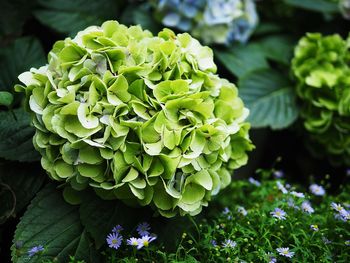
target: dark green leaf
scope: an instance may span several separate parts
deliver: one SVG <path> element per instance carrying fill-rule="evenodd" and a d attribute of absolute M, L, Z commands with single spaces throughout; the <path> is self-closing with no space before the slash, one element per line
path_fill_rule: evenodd
<path fill-rule="evenodd" d="M 43 173 L 41 167 L 37 164 L 19 164 L 15 162 L 6 162 L 0 166 L 0 183 L 2 187 L 3 191 L 0 191 L 4 194 L 1 198 L 0 217 L 0 223 L 9 217 L 14 215 L 26 207 L 33 198 L 39 190 L 43 184 L 46 177 Z"/>
<path fill-rule="evenodd" d="M 7 106 L 7 107 L 11 105 L 13 101 L 13 95 L 11 93 L 4 91 L 0 91 L 0 107 L 1 105 L 3 106 Z"/>
<path fill-rule="evenodd" d="M 59 32 L 71 35 L 71 36 L 75 35 L 78 31 L 92 25 L 101 25 L 105 20 L 112 19 L 116 19 L 121 5 L 120 1 L 112 0 L 102 0 L 98 1 L 92 0 L 77 0 L 73 1 L 69 0 L 38 0 L 43 9 L 36 10 L 34 14 L 39 21 L 45 25 Z"/>
<path fill-rule="evenodd" d="M 316 0 L 318 1 L 312 0 L 284 0 L 287 4 L 304 9 L 320 12 L 327 13 L 334 13 L 339 12 L 338 3 L 336 2 L 332 2 L 328 0 Z"/>
<path fill-rule="evenodd" d="M 18 83 L 18 75 L 25 71 L 29 70 L 32 67 L 39 67 L 45 63 L 45 55 L 40 43 L 37 39 L 28 37 L 16 39 L 13 44 L 6 48 L 0 50 L 0 90 L 12 92 L 14 84 Z"/>
<path fill-rule="evenodd" d="M 215 49 L 215 55 L 217 59 L 232 73 L 237 77 L 241 77 L 251 71 L 259 69 L 268 68 L 268 64 L 266 60 L 264 50 L 259 47 L 259 46 L 255 44 L 245 45 L 235 45 L 227 49 L 223 50 Z"/>
<path fill-rule="evenodd" d="M 259 44 L 264 51 L 267 58 L 286 65 L 289 65 L 291 59 L 293 54 L 293 51 L 295 43 L 291 37 L 282 35 L 276 35 L 272 36 L 269 36 L 259 41 Z"/>
<path fill-rule="evenodd" d="M 39 160 L 39 155 L 34 148 L 32 141 L 32 139 L 34 132 L 34 128 L 30 126 L 31 119 L 29 113 L 25 112 L 23 108 L 19 108 L 12 111 L 0 111 L 0 157 L 10 160 L 25 161 L 27 162 Z"/>
<path fill-rule="evenodd" d="M 94 239 L 97 248 L 100 248 L 106 241 L 106 237 L 111 231 L 114 226 L 118 225 L 122 225 L 124 229 L 130 230 L 136 226 L 139 222 L 145 221 L 145 218 L 151 218 L 150 210 L 146 208 L 132 208 L 125 205 L 120 201 L 116 200 L 112 201 L 103 200 L 91 194 L 87 195 L 80 207 L 80 216 L 82 223 Z"/>
<path fill-rule="evenodd" d="M 291 86 L 288 79 L 276 71 L 269 69 L 265 69 L 252 72 L 247 75 L 239 81 L 240 95 L 248 108 L 250 109 L 250 114 L 248 119 L 254 128 L 266 127 L 270 127 L 273 129 L 279 129 L 286 128 L 294 122 L 298 116 L 298 108 L 296 104 L 296 100 L 295 93 Z"/>
<path fill-rule="evenodd" d="M 142 26 L 143 29 L 145 29 L 149 30 L 155 34 L 157 34 L 162 28 L 162 26 L 154 20 L 153 16 L 149 13 L 153 11 L 146 5 L 141 5 L 140 7 L 135 9 L 133 13 L 134 23 L 134 24 L 138 24 Z"/>
<path fill-rule="evenodd" d="M 36 4 L 36 0 L 29 1 L 27 0 L 6 0 L 1 1 L 1 5 L 0 28 L 0 36 L 8 36 L 19 35 L 21 34 L 23 25 L 26 21 L 31 15 L 31 11 Z"/>
<path fill-rule="evenodd" d="M 87 234 L 80 223 L 79 218 L 78 207 L 67 204 L 63 199 L 61 192 L 56 189 L 53 185 L 48 185 L 35 197 L 17 227 L 14 238 L 14 243 L 11 248 L 12 254 L 12 261 L 16 263 L 28 263 L 41 262 L 45 260 L 57 260 L 57 262 L 68 262 L 70 254 L 77 259 L 83 259 L 89 262 L 97 262 L 99 261 L 94 252 L 91 243 Z M 42 244 L 44 251 L 29 258 L 27 251 L 31 248 Z"/>

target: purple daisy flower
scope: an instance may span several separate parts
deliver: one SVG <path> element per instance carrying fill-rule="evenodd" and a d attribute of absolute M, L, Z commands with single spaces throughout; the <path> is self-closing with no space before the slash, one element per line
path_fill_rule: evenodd
<path fill-rule="evenodd" d="M 279 254 L 280 255 L 285 257 L 292 258 L 294 256 L 295 252 L 293 252 L 289 251 L 289 247 L 284 247 L 286 248 L 280 247 L 282 248 L 278 248 L 276 249 Z"/>
<path fill-rule="evenodd" d="M 279 208 L 275 208 L 275 210 L 269 213 L 272 215 L 272 216 L 280 220 L 284 220 L 286 219 L 285 215 L 286 217 L 287 213 L 281 209 Z"/>
<path fill-rule="evenodd" d="M 309 188 L 310 192 L 315 195 L 318 196 L 324 196 L 325 194 L 325 190 L 322 186 L 315 184 L 311 184 Z"/>
<path fill-rule="evenodd" d="M 145 235 L 138 239 L 138 242 L 137 249 L 141 249 L 143 247 L 148 247 L 150 243 L 156 239 L 158 237 L 154 236 Z"/>
<path fill-rule="evenodd" d="M 106 239 L 107 243 L 110 248 L 113 248 L 117 250 L 121 245 L 121 243 L 123 239 L 121 235 L 118 234 L 120 233 L 110 233 L 107 237 Z"/>
<path fill-rule="evenodd" d="M 140 223 L 137 227 L 136 230 L 140 236 L 149 236 L 150 234 L 150 225 L 146 222 L 142 222 L 144 223 Z"/>
<path fill-rule="evenodd" d="M 41 245 L 37 246 L 35 246 L 30 249 L 29 249 L 27 253 L 28 253 L 29 257 L 31 257 L 40 252 L 44 250 L 44 247 Z"/>

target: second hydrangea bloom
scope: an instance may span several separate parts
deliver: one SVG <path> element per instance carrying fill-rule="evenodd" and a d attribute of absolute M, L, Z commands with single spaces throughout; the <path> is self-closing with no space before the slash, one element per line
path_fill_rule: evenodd
<path fill-rule="evenodd" d="M 201 39 L 207 44 L 215 43 L 218 44 L 229 44 L 233 42 L 246 42 L 256 26 L 258 22 L 258 16 L 255 8 L 255 4 L 253 0 L 201 0 L 197 1 L 191 0 L 160 0 L 153 1 L 157 15 L 165 26 L 174 27 L 183 31 L 188 31 L 196 37 Z"/>
<path fill-rule="evenodd" d="M 301 101 L 301 116 L 304 122 L 304 126 L 308 132 L 310 138 L 313 142 L 312 148 L 318 155 L 322 152 L 327 154 L 333 162 L 350 164 L 350 138 L 349 134 L 350 128 L 349 124 L 350 116 L 350 63 L 349 40 L 344 40 L 338 35 L 323 36 L 318 33 L 310 33 L 301 39 L 295 50 L 295 56 L 292 62 L 292 69 L 297 81 L 297 93 Z"/>
<path fill-rule="evenodd" d="M 66 182 L 66 198 L 73 190 L 79 191 L 91 186 L 102 198 L 111 199 L 116 198 L 133 205 L 151 205 L 163 215 L 169 217 L 179 213 L 198 214 L 211 197 L 230 182 L 232 171 L 248 162 L 246 152 L 253 147 L 248 136 L 249 124 L 244 122 L 248 112 L 238 95 L 237 88 L 231 83 L 217 76 L 212 51 L 187 34 L 176 35 L 170 30 L 161 31 L 157 37 L 137 26 L 128 27 L 109 20 L 100 27 L 91 27 L 79 33 L 75 38 L 57 42 L 49 54 L 49 64 L 38 69 L 33 69 L 18 76 L 25 85 L 16 87 L 26 92 L 28 108 L 33 112 L 33 122 L 36 129 L 34 144 L 42 156 L 41 164 L 53 179 Z"/>

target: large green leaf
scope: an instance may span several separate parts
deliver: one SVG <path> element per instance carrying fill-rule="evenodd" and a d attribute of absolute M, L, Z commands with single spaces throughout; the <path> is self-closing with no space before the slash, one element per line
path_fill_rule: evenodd
<path fill-rule="evenodd" d="M 91 193 L 90 195 L 86 195 L 80 207 L 80 217 L 82 223 L 94 239 L 97 248 L 99 248 L 105 243 L 106 237 L 111 231 L 113 227 L 119 224 L 123 226 L 123 228 L 130 231 L 133 228 L 139 223 L 150 218 L 152 213 L 148 208 L 131 208 L 125 205 L 120 201 L 116 200 L 112 201 L 103 200 Z"/>
<path fill-rule="evenodd" d="M 42 262 L 46 260 L 51 260 L 55 259 L 55 262 L 68 262 L 70 254 L 77 259 L 82 259 L 88 262 L 99 262 L 88 235 L 80 223 L 78 208 L 68 204 L 63 200 L 61 192 L 56 189 L 53 185 L 48 185 L 35 197 L 22 218 L 16 229 L 14 239 L 14 243 L 11 248 L 12 254 L 12 261 L 15 263 L 27 263 Z M 37 254 L 30 258 L 27 253 L 30 248 L 41 245 L 45 248 L 43 252 Z"/>
<path fill-rule="evenodd" d="M 269 59 L 283 64 L 288 66 L 292 57 L 295 44 L 296 40 L 295 42 L 291 37 L 284 35 L 271 35 L 273 36 L 269 36 L 262 39 L 258 42 L 260 46 L 264 51 L 264 55 Z"/>
<path fill-rule="evenodd" d="M 77 0 L 73 1 L 69 0 L 38 0 L 42 8 L 34 12 L 35 17 L 43 24 L 59 32 L 71 35 L 72 36 L 80 30 L 92 25 L 100 25 L 104 21 L 110 19 L 116 19 L 121 5 L 121 1 L 113 0 L 101 0 L 97 1 L 93 0 Z"/>
<path fill-rule="evenodd" d="M 328 0 L 316 0 L 318 1 L 312 0 L 284 0 L 287 4 L 304 9 L 320 12 L 327 13 L 334 13 L 339 12 L 338 3 L 336 2 L 332 2 Z"/>
<path fill-rule="evenodd" d="M 35 150 L 32 142 L 32 138 L 34 133 L 34 128 L 30 126 L 30 116 L 23 108 L 19 108 L 12 111 L 0 111 L 0 157 L 10 160 L 25 161 L 34 161 L 39 160 L 39 154 Z"/>
<path fill-rule="evenodd" d="M 45 57 L 44 52 L 40 43 L 37 39 L 29 37 L 24 37 L 16 40 L 9 46 L 5 48 L 0 49 L 0 90 L 3 90 L 12 92 L 14 84 L 18 83 L 18 75 L 25 71 L 29 70 L 32 67 L 39 67 L 45 63 Z"/>
<path fill-rule="evenodd" d="M 153 16 L 149 15 L 151 11 L 150 7 L 146 4 L 140 6 L 133 11 L 133 20 L 134 24 L 138 24 L 142 26 L 143 29 L 145 29 L 149 30 L 155 34 L 156 34 L 163 28 L 160 24 L 156 22 Z"/>
<path fill-rule="evenodd" d="M 28 205 L 35 195 L 39 190 L 43 184 L 46 177 L 43 172 L 39 164 L 35 163 L 27 164 L 19 164 L 15 162 L 6 162 L 0 165 L 0 182 L 1 186 L 0 195 L 1 204 L 0 209 L 0 223 L 4 222 L 8 218 L 11 216 L 14 216 Z"/>
<path fill-rule="evenodd" d="M 2 0 L 1 3 L 0 29 L 0 38 L 3 36 L 9 36 L 20 35 L 22 31 L 22 28 L 24 24 L 31 15 L 31 11 L 36 4 L 36 0 L 30 0 L 32 1 L 24 0 Z"/>
<path fill-rule="evenodd" d="M 291 86 L 288 79 L 280 74 L 279 72 L 269 69 L 252 71 L 239 81 L 240 95 L 248 108 L 250 109 L 250 114 L 248 119 L 254 128 L 266 127 L 270 127 L 273 129 L 280 129 L 285 128 L 292 124 L 298 117 L 298 110 L 295 93 Z"/>
<path fill-rule="evenodd" d="M 215 55 L 218 60 L 232 73 L 237 77 L 241 77 L 250 72 L 255 70 L 267 68 L 269 67 L 265 56 L 264 50 L 255 44 L 245 45 L 240 45 L 236 44 L 229 48 L 225 49 L 215 49 Z"/>

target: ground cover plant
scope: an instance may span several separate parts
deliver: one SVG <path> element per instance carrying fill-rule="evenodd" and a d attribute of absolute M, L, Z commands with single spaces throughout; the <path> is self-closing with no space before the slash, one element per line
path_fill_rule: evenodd
<path fill-rule="evenodd" d="M 349 156 L 349 130 L 350 0 L 161 0 L 137 1 L 115 0 L 60 0 L 5 1 L 1 7 L 0 25 L 0 262 L 261 262 L 350 262 Z"/>

